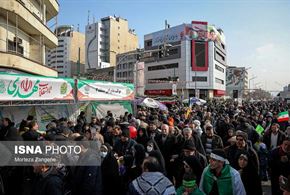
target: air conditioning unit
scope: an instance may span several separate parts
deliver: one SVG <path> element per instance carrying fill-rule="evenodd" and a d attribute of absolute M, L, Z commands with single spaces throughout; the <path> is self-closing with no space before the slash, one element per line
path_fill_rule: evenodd
<path fill-rule="evenodd" d="M 17 37 L 14 37 L 14 42 L 17 42 L 18 44 L 22 44 L 22 42 L 23 42 L 21 38 Z"/>

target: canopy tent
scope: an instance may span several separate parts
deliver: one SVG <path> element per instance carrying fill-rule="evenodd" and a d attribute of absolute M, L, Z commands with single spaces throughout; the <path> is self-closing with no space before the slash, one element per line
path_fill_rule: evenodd
<path fill-rule="evenodd" d="M 139 98 L 141 99 L 136 99 L 135 102 L 136 105 L 141 106 L 152 108 L 159 108 L 161 110 L 167 110 L 168 108 L 163 104 L 158 101 L 151 98 Z"/>
<path fill-rule="evenodd" d="M 191 105 L 195 104 L 199 105 L 202 105 L 206 103 L 207 101 L 206 100 L 194 97 L 189 98 L 191 99 L 185 99 L 181 102 Z"/>

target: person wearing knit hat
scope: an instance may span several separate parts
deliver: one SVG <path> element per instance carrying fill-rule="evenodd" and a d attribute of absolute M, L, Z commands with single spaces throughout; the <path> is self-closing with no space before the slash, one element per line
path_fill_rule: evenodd
<path fill-rule="evenodd" d="M 241 131 L 237 131 L 236 134 L 236 142 L 235 144 L 228 147 L 226 151 L 227 156 L 230 163 L 233 168 L 237 169 L 239 168 L 238 163 L 238 159 L 241 152 L 246 152 L 250 155 L 248 156 L 249 160 L 250 166 L 253 166 L 257 172 L 258 174 L 259 170 L 259 160 L 257 152 L 254 149 L 247 141 L 247 135 L 245 132 Z"/>
<path fill-rule="evenodd" d="M 236 136 L 238 137 L 242 137 L 243 138 L 246 143 L 248 139 L 248 137 L 247 133 L 244 132 L 240 130 L 239 130 L 237 131 L 236 132 Z"/>
<path fill-rule="evenodd" d="M 200 185 L 200 190 L 206 194 L 234 195 L 246 195 L 245 189 L 240 176 L 239 172 L 230 166 L 226 157 L 224 150 L 220 149 L 214 149 L 210 155 L 209 165 L 205 168 L 202 174 Z"/>

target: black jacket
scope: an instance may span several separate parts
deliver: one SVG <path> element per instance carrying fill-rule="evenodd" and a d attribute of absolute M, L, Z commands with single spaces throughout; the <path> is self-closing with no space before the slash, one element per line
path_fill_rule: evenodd
<path fill-rule="evenodd" d="M 100 158 L 98 158 L 97 154 L 89 149 L 86 153 L 81 156 L 77 164 L 81 164 L 86 163 L 90 165 L 94 164 L 97 166 L 79 166 L 75 167 L 73 184 L 72 195 L 91 195 L 102 194 L 102 181 L 101 177 L 102 177 L 101 173 Z"/>
<path fill-rule="evenodd" d="M 272 150 L 274 148 L 271 148 L 271 135 L 272 133 L 270 132 L 264 135 L 264 139 L 263 140 L 266 145 L 268 150 Z M 281 131 L 279 129 L 278 133 L 277 146 L 280 146 L 285 138 L 285 134 Z"/>
<path fill-rule="evenodd" d="M 50 167 L 50 168 L 47 172 L 40 175 L 36 178 L 33 186 L 32 195 L 62 195 L 64 194 L 62 177 L 61 176 L 53 167 Z"/>

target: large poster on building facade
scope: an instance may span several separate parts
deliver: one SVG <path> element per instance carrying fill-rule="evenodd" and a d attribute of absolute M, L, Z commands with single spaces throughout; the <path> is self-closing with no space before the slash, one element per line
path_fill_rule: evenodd
<path fill-rule="evenodd" d="M 240 68 L 236 67 L 238 68 L 228 68 L 226 76 L 226 86 L 229 87 L 243 87 L 245 78 L 245 72 L 246 74 L 245 68 Z"/>
<path fill-rule="evenodd" d="M 117 83 L 100 81 L 90 80 L 78 80 L 78 86 L 77 97 L 79 101 L 98 100 L 133 100 L 134 98 L 134 86 L 133 84 L 125 83 Z"/>
<path fill-rule="evenodd" d="M 0 74 L 0 101 L 8 101 L 31 100 L 74 100 L 73 92 L 74 80 L 65 78 L 54 78 L 37 76 L 14 74 Z"/>

